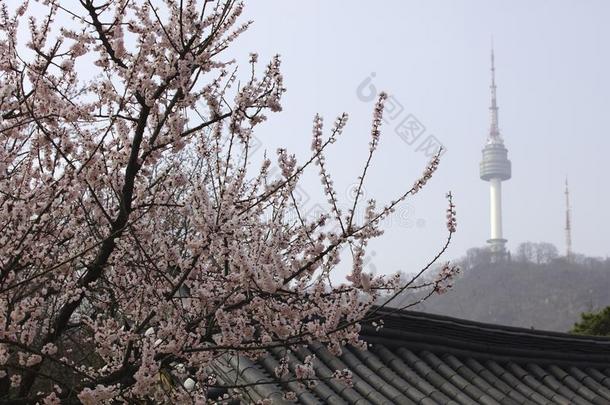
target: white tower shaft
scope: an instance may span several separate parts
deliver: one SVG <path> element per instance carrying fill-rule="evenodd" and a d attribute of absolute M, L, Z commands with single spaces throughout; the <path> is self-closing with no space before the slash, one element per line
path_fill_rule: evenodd
<path fill-rule="evenodd" d="M 502 232 L 502 219 L 501 188 L 501 181 L 496 178 L 490 180 L 490 214 L 491 236 L 491 240 L 499 240 L 503 239 Z"/>

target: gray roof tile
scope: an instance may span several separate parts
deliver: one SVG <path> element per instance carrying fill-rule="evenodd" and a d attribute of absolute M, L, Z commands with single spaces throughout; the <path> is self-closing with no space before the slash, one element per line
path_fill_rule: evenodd
<path fill-rule="evenodd" d="M 321 343 L 314 343 L 287 355 L 291 374 L 279 382 L 272 379 L 273 371 L 284 354 L 279 350 L 255 363 L 241 362 L 237 373 L 227 369 L 227 365 L 217 368 L 231 378 L 238 375 L 246 381 L 264 381 L 272 383 L 250 389 L 252 398 L 271 398 L 276 403 L 286 403 L 281 398 L 281 391 L 290 389 L 298 395 L 298 403 L 309 405 L 328 404 L 382 404 L 510 405 L 525 404 L 610 405 L 610 339 L 577 336 L 484 324 L 406 311 L 386 315 L 384 328 L 380 331 L 364 325 L 361 337 L 371 344 L 370 351 L 361 351 L 352 347 L 345 348 L 341 356 L 332 355 Z M 321 381 L 313 387 L 301 386 L 292 381 L 295 365 L 311 354 L 317 355 L 313 365 Z M 332 377 L 334 370 L 349 368 L 353 375 L 353 387 L 348 387 Z"/>
<path fill-rule="evenodd" d="M 576 368 L 570 368 L 570 372 L 575 378 L 578 381 L 595 393 L 610 403 L 610 389 L 607 388 L 598 383 L 597 381 L 587 374 Z"/>

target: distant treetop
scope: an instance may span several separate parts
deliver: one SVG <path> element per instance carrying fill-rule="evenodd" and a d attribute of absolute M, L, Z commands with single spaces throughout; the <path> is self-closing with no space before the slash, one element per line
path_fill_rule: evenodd
<path fill-rule="evenodd" d="M 609 306 L 598 312 L 584 313 L 581 314 L 581 321 L 576 323 L 570 332 L 576 334 L 583 335 L 606 336 L 610 336 L 610 306 Z"/>

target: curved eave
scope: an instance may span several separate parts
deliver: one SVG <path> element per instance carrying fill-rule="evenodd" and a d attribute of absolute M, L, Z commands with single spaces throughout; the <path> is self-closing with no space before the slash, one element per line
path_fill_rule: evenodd
<path fill-rule="evenodd" d="M 566 366 L 581 366 L 610 367 L 610 338 L 572 335 L 568 334 L 489 324 L 412 311 L 394 311 L 384 308 L 380 313 L 383 317 L 384 327 L 378 331 L 370 325 L 364 325 L 362 331 L 363 338 L 370 343 L 379 343 L 393 347 L 408 345 L 412 348 L 450 353 L 455 355 L 523 363 L 534 362 L 540 364 L 558 364 Z"/>

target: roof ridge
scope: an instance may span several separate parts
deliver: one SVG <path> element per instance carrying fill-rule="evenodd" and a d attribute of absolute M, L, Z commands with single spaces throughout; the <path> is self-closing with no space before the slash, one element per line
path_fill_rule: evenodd
<path fill-rule="evenodd" d="M 459 327 L 468 328 L 475 330 L 513 334 L 519 334 L 524 336 L 541 337 L 546 337 L 554 339 L 570 340 L 595 343 L 610 344 L 610 337 L 604 336 L 579 335 L 561 332 L 534 329 L 475 321 L 443 315 L 422 312 L 418 311 L 385 308 L 378 311 L 378 313 L 385 322 L 389 319 L 393 320 L 414 319 L 432 323 L 445 324 L 452 324 Z"/>

